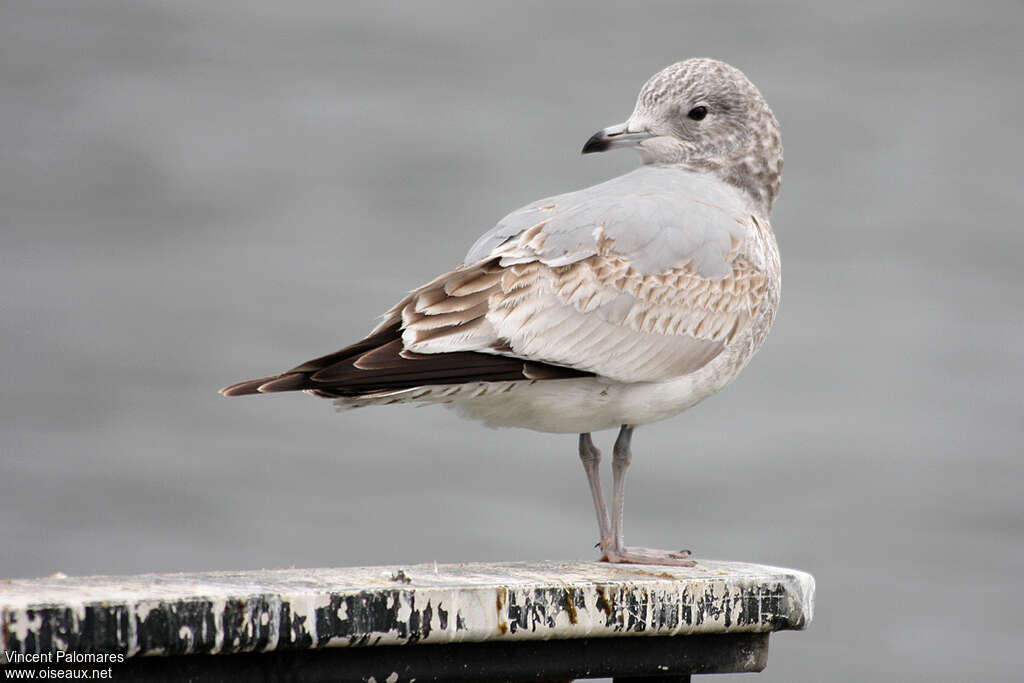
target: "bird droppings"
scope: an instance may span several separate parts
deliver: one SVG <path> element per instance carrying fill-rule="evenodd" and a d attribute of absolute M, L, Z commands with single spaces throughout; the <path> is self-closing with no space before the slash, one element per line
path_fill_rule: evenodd
<path fill-rule="evenodd" d="M 432 565 L 386 569 L 385 577 L 403 574 L 407 580 L 381 586 L 381 568 L 320 569 L 16 580 L 0 585 L 2 649 L 33 654 L 66 650 L 128 654 L 203 654 L 407 644 L 641 635 L 754 632 L 804 628 L 811 618 L 813 578 L 800 572 L 746 564 L 705 561 L 699 567 L 668 570 L 654 574 L 641 568 L 594 563 L 531 563 L 441 565 L 434 574 Z"/>
<path fill-rule="evenodd" d="M 653 572 L 641 569 L 636 569 L 637 573 L 653 577 L 669 579 L 675 579 L 675 576 L 665 571 L 657 572 Z"/>
<path fill-rule="evenodd" d="M 495 603 L 498 623 L 497 624 L 499 632 L 503 635 L 508 632 L 508 624 L 505 618 L 504 608 L 507 598 L 507 589 L 504 587 L 498 587 L 495 593 L 496 594 Z"/>
<path fill-rule="evenodd" d="M 613 608 L 607 594 L 607 588 L 603 585 L 598 585 L 596 589 L 597 591 L 597 606 L 604 611 L 607 616 L 611 616 Z"/>
<path fill-rule="evenodd" d="M 574 625 L 578 623 L 578 612 L 574 602 L 572 592 L 570 589 L 566 589 L 565 592 L 566 612 L 568 616 L 570 623 Z"/>

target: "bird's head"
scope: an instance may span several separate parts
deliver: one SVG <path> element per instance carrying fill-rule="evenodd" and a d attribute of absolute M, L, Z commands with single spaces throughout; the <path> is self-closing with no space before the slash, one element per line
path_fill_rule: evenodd
<path fill-rule="evenodd" d="M 602 129 L 593 135 L 583 147 L 583 154 L 625 147 L 636 148 L 645 163 L 682 166 L 714 172 L 725 180 L 746 190 L 769 210 L 779 188 L 782 164 L 782 147 L 779 126 L 771 110 L 758 90 L 741 71 L 721 61 L 703 58 L 694 58 L 671 65 L 651 77 L 640 91 L 633 113 L 625 122 Z"/>

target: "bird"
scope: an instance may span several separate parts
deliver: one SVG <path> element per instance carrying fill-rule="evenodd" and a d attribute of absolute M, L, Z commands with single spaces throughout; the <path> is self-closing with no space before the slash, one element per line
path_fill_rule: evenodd
<path fill-rule="evenodd" d="M 626 546 L 624 540 L 625 475 L 632 458 L 631 443 L 635 428 L 677 415 L 724 388 L 760 349 L 773 323 L 780 298 L 781 272 L 778 247 L 769 219 L 781 182 L 783 154 L 779 124 L 762 94 L 741 70 L 713 58 L 693 58 L 672 64 L 653 75 L 643 86 L 627 121 L 601 129 L 584 143 L 582 155 L 628 148 L 639 153 L 641 165 L 627 173 L 586 188 L 541 199 L 509 213 L 471 246 L 462 262 L 399 300 L 363 340 L 278 374 L 240 382 L 220 390 L 226 396 L 298 391 L 333 400 L 339 410 L 400 403 L 441 404 L 492 427 L 520 427 L 542 432 L 578 434 L 578 448 L 597 518 L 601 560 L 612 563 L 694 566 L 691 552 Z M 612 506 L 607 508 L 600 477 L 601 452 L 594 444 L 592 432 L 619 428 L 612 452 Z"/>

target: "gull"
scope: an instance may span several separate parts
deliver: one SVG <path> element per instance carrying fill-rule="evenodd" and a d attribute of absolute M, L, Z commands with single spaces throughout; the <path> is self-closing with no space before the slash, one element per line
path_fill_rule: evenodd
<path fill-rule="evenodd" d="M 679 414 L 729 384 L 761 346 L 773 322 L 780 295 L 780 254 L 768 219 L 781 182 L 782 148 L 778 122 L 758 90 L 740 70 L 715 59 L 695 58 L 670 65 L 647 80 L 627 121 L 599 130 L 583 145 L 582 154 L 625 148 L 638 151 L 643 165 L 630 172 L 587 188 L 538 200 L 510 213 L 474 243 L 460 265 L 412 291 L 383 315 L 380 323 L 361 341 L 276 375 L 240 382 L 220 391 L 226 396 L 295 391 L 333 399 L 339 410 L 394 403 L 439 403 L 493 427 L 512 426 L 552 433 L 575 433 L 597 516 L 604 562 L 694 566 L 689 552 L 625 546 L 623 528 L 625 480 L 634 428 Z M 601 455 L 590 433 L 618 427 L 612 458 L 612 507 L 606 508 L 599 470 Z"/>

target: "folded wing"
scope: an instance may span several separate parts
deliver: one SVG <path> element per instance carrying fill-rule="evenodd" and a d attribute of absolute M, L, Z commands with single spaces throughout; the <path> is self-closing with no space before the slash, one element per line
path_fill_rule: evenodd
<path fill-rule="evenodd" d="M 496 381 L 549 380 L 597 375 L 621 382 L 661 381 L 688 374 L 704 366 L 745 329 L 763 301 L 766 286 L 764 274 L 742 250 L 755 221 L 739 197 L 720 190 L 710 191 L 700 176 L 676 170 L 644 168 L 601 185 L 537 202 L 510 214 L 473 246 L 464 265 L 411 292 L 383 316 L 381 324 L 363 341 L 275 376 L 241 383 L 223 390 L 226 395 L 303 389 L 324 396 L 360 396 L 430 385 Z"/>

